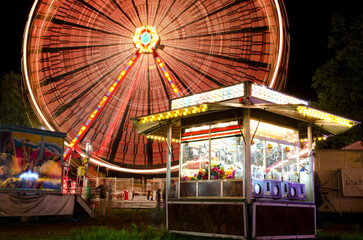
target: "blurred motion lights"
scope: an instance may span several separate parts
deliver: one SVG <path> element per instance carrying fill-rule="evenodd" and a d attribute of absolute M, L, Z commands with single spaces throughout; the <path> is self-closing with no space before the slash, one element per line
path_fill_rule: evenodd
<path fill-rule="evenodd" d="M 22 173 L 19 177 L 21 178 L 19 179 L 31 180 L 35 180 L 39 178 L 39 175 L 36 173 L 34 173 L 29 170 L 30 171 Z"/>
<path fill-rule="evenodd" d="M 110 0 L 74 1 L 35 0 L 24 32 L 22 64 L 24 79 L 36 113 L 46 129 L 67 133 L 66 144 L 71 148 L 78 145 L 83 152 L 87 141 L 93 143 L 92 155 L 101 161 L 129 168 L 112 168 L 121 172 L 147 165 L 154 169 L 166 162 L 163 156 L 167 148 L 156 141 L 146 141 L 146 137 L 139 137 L 131 120 L 140 116 L 157 116 L 159 112 L 170 112 L 170 100 L 179 97 L 192 96 L 188 99 L 182 98 L 176 110 L 240 97 L 246 90 L 228 90 L 231 86 L 250 81 L 276 89 L 280 89 L 286 84 L 289 53 L 289 47 L 286 16 L 283 4 L 276 0 L 233 1 L 139 1 L 114 1 Z M 200 93 L 217 90 L 207 97 L 207 102 Z M 176 156 L 179 151 L 179 144 L 173 144 L 173 151 Z M 136 62 L 130 62 L 136 51 L 140 56 Z M 174 157 L 172 161 L 176 163 L 179 157 Z M 199 110 L 190 109 L 191 114 Z M 68 148 L 66 154 L 72 153 Z M 115 83 L 120 75 L 121 79 Z M 196 95 L 202 99 L 195 99 Z"/>

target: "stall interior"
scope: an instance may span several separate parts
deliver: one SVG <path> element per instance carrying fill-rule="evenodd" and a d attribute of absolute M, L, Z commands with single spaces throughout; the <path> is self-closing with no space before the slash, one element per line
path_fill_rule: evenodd
<path fill-rule="evenodd" d="M 182 129 L 181 154 L 181 166 L 180 177 L 181 181 L 180 192 L 181 197 L 243 197 L 243 180 L 244 146 L 240 127 L 236 121 L 205 125 L 204 126 Z"/>
<path fill-rule="evenodd" d="M 244 181 L 245 150 L 245 141 L 240 124 L 236 120 L 214 124 L 206 124 L 201 126 L 182 129 L 181 136 L 180 197 L 244 197 Z M 293 200 L 305 200 L 305 185 L 300 182 L 299 145 L 299 137 L 298 130 L 281 126 L 253 119 L 250 122 L 250 133 L 252 137 L 251 146 L 251 162 L 252 196 L 256 198 L 269 198 Z"/>
<path fill-rule="evenodd" d="M 254 137 L 251 143 L 251 174 L 253 187 L 252 189 L 254 198 L 271 198 L 294 199 L 305 200 L 305 188 L 304 184 L 300 184 L 299 149 L 299 142 L 298 131 L 290 128 L 283 127 L 268 123 L 255 120 L 251 120 L 251 133 Z"/>

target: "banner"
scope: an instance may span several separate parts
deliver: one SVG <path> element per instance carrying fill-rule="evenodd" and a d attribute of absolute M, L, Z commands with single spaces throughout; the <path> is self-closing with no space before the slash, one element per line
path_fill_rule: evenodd
<path fill-rule="evenodd" d="M 67 215 L 72 215 L 74 210 L 75 196 L 73 195 L 46 194 L 21 195 L 14 193 L 0 193 L 0 217 L 27 216 Z"/>
<path fill-rule="evenodd" d="M 346 168 L 341 170 L 342 174 L 343 195 L 346 196 L 359 197 L 363 197 L 363 168 Z"/>

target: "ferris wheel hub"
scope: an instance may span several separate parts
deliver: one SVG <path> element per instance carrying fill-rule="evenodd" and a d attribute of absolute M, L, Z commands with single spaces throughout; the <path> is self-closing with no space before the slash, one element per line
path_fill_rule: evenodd
<path fill-rule="evenodd" d="M 151 26 L 143 26 L 141 27 L 136 29 L 136 30 L 133 37 L 133 42 L 135 46 L 139 51 L 141 53 L 149 53 L 153 52 L 156 48 L 158 44 L 160 39 L 158 34 L 155 28 Z"/>

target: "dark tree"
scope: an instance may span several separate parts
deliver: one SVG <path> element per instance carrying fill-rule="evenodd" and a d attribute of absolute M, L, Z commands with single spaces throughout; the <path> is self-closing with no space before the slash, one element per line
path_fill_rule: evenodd
<path fill-rule="evenodd" d="M 363 15 L 355 16 L 350 16 L 334 15 L 332 19 L 332 34 L 329 38 L 329 42 L 328 46 L 333 52 L 333 57 L 323 65 L 317 69 L 313 78 L 313 83 L 312 87 L 316 89 L 318 100 L 312 104 L 322 110 L 362 122 L 363 118 L 363 85 L 362 76 L 363 54 Z M 360 124 L 343 134 L 337 135 L 319 147 L 326 148 L 341 148 L 354 142 L 362 139 L 362 128 Z"/>
<path fill-rule="evenodd" d="M 0 123 L 4 124 L 13 125 L 24 127 L 32 127 L 30 119 L 34 119 L 35 116 L 26 97 L 24 97 L 24 90 L 22 86 L 22 78 L 21 74 L 17 74 L 13 72 L 9 72 L 0 77 Z"/>

